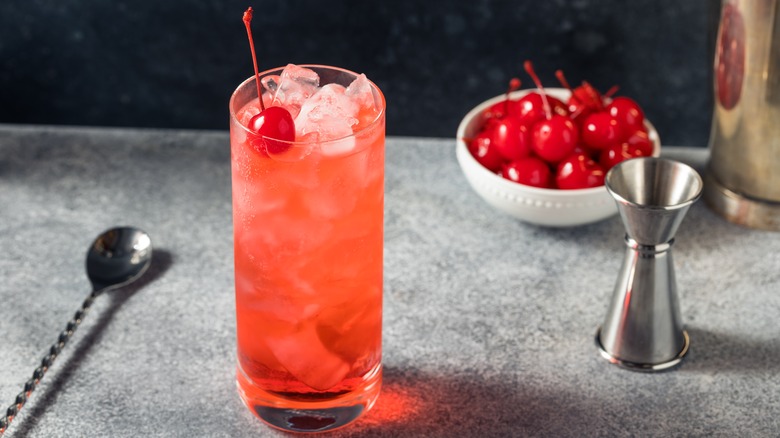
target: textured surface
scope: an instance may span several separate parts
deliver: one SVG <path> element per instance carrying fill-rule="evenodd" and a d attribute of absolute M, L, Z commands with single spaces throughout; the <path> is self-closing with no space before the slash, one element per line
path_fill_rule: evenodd
<path fill-rule="evenodd" d="M 723 221 L 701 203 L 694 204 L 677 236 L 675 259 L 683 318 L 691 332 L 692 350 L 679 369 L 651 376 L 616 369 L 600 358 L 593 343 L 594 330 L 603 318 L 623 254 L 622 226 L 616 217 L 587 227 L 559 230 L 530 226 L 494 212 L 471 191 L 456 165 L 453 140 L 389 138 L 387 158 L 384 354 L 385 386 L 375 409 L 354 425 L 332 436 L 432 437 L 583 436 L 774 436 L 780 428 L 778 365 L 780 361 L 780 234 L 742 229 Z M 4 340 L 0 349 L 0 401 L 9 403 L 89 289 L 83 270 L 85 249 L 97 233 L 116 224 L 136 224 L 150 233 L 157 251 L 150 277 L 140 286 L 100 299 L 10 430 L 7 437 L 237 437 L 284 436 L 263 426 L 240 402 L 234 387 L 234 333 L 228 137 L 227 132 L 27 128 L 0 125 L 0 327 Z M 701 164 L 706 152 L 668 148 L 665 154 Z"/>
<path fill-rule="evenodd" d="M 706 145 L 711 118 L 711 57 L 719 0 L 560 0 L 550 1 L 474 0 L 469 1 L 419 0 L 324 2 L 314 0 L 256 1 L 214 0 L 147 0 L 125 1 L 85 0 L 53 3 L 47 0 L 5 1 L 0 4 L 0 123 L 22 123 L 217 129 L 226 127 L 227 99 L 238 83 L 252 74 L 252 65 L 241 16 L 248 4 L 256 8 L 254 23 L 260 67 L 271 68 L 291 62 L 335 65 L 366 73 L 386 93 L 388 105 L 388 134 L 430 137 L 451 137 L 461 117 L 475 104 L 503 92 L 510 77 L 519 75 L 528 87 L 532 81 L 520 70 L 524 59 L 533 59 L 546 86 L 557 86 L 554 69 L 563 68 L 572 83 L 588 80 L 604 91 L 616 83 L 624 93 L 640 102 L 668 144 Z"/>

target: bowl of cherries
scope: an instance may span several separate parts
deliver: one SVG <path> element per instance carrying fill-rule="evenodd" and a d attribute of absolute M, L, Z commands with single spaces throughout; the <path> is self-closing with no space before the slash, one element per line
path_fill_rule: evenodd
<path fill-rule="evenodd" d="M 616 205 L 604 186 L 604 176 L 616 164 L 627 159 L 660 155 L 660 140 L 654 126 L 646 119 L 640 106 L 629 97 L 615 96 L 616 86 L 603 94 L 586 82 L 575 88 L 571 88 L 560 70 L 555 73 L 564 88 L 544 88 L 527 60 L 523 66 L 536 85 L 535 89 L 520 89 L 520 79 L 512 79 L 506 94 L 494 97 L 476 106 L 463 119 L 458 127 L 456 153 L 459 164 L 470 185 L 489 205 L 524 221 L 542 226 L 561 227 L 583 225 L 605 219 L 617 213 Z"/>

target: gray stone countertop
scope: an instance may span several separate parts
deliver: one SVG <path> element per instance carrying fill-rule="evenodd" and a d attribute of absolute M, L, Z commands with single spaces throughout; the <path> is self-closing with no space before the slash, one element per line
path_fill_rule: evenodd
<path fill-rule="evenodd" d="M 780 234 L 745 229 L 722 220 L 700 202 L 692 207 L 676 236 L 675 263 L 682 313 L 692 340 L 691 352 L 678 369 L 653 375 L 620 370 L 601 359 L 594 344 L 595 329 L 604 317 L 624 252 L 623 227 L 617 217 L 579 228 L 549 229 L 526 224 L 492 210 L 471 190 L 456 164 L 453 139 L 390 138 L 387 143 L 384 329 L 384 388 L 376 407 L 355 424 L 331 435 L 340 437 L 679 436 L 776 436 L 780 431 Z M 234 383 L 234 312 L 228 132 L 0 126 L 0 373 L 0 402 L 9 404 L 90 289 L 84 271 L 84 253 L 96 234 L 115 225 L 130 224 L 144 228 L 152 237 L 156 251 L 151 272 L 141 284 L 101 297 L 7 433 L 7 437 L 238 437 L 285 436 L 264 426 L 239 402 Z M 707 150 L 669 147 L 663 153 L 702 168 Z"/>

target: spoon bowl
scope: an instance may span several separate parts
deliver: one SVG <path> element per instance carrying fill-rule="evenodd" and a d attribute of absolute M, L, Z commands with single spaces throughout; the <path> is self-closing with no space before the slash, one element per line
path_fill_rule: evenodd
<path fill-rule="evenodd" d="M 108 289 L 115 289 L 128 284 L 140 277 L 149 267 L 152 256 L 151 238 L 144 232 L 134 227 L 119 227 L 108 230 L 99 236 L 92 244 L 87 252 L 86 263 L 86 270 L 94 291 L 99 293 Z"/>

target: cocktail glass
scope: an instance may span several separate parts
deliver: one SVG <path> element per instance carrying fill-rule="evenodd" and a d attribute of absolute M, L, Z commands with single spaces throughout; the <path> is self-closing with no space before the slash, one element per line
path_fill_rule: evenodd
<path fill-rule="evenodd" d="M 371 98 L 373 109 L 362 108 L 354 121 L 354 133 L 335 139 L 320 142 L 317 134 L 298 135 L 295 142 L 282 142 L 260 137 L 246 127 L 251 116 L 259 112 L 255 80 L 252 76 L 237 88 L 230 99 L 230 126 L 237 338 L 237 384 L 241 399 L 257 416 L 270 425 L 287 431 L 310 432 L 330 430 L 346 425 L 371 408 L 379 394 L 382 374 L 381 359 L 385 106 L 383 94 L 372 82 L 363 83 L 370 91 L 357 99 Z M 348 87 L 359 75 L 336 67 L 305 65 L 320 76 L 320 86 L 333 83 Z M 266 104 L 273 103 L 282 68 L 261 73 Z M 338 113 L 313 114 L 310 119 L 342 117 Z M 301 106 L 290 109 L 294 119 Z"/>

